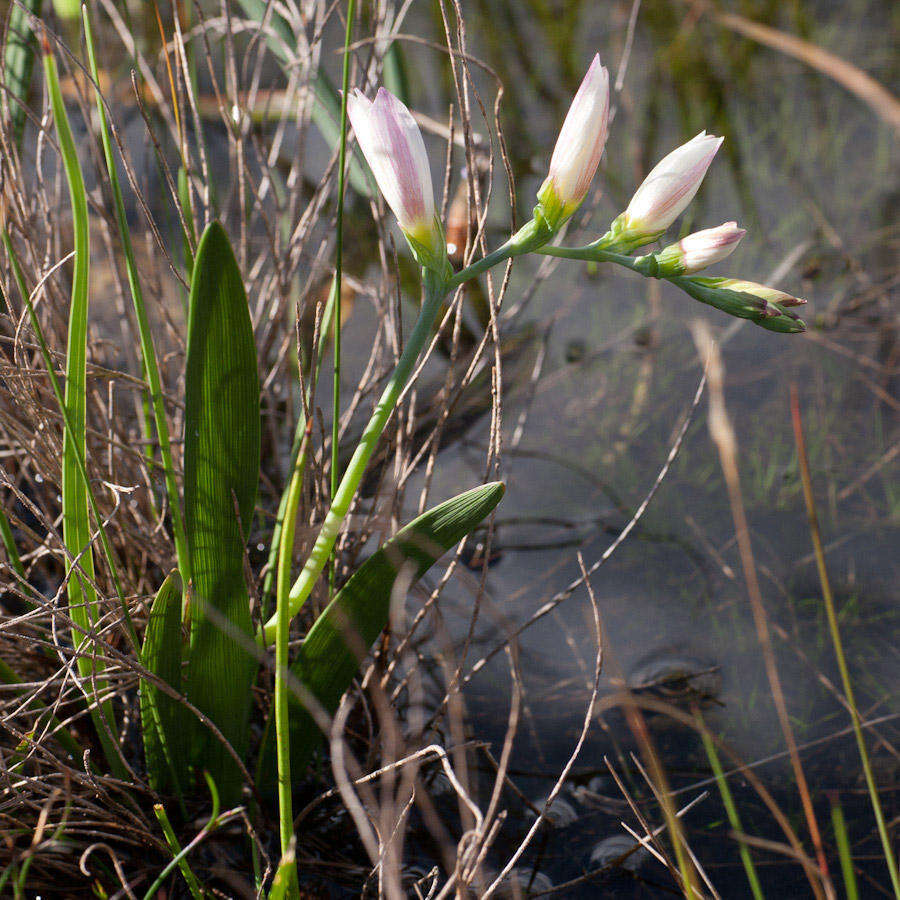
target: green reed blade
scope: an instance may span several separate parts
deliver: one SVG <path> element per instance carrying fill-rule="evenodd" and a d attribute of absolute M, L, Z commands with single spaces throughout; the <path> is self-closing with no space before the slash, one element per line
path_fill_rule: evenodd
<path fill-rule="evenodd" d="M 65 406 L 68 421 L 64 432 L 62 458 L 62 508 L 63 538 L 66 546 L 77 562 L 67 574 L 67 591 L 70 616 L 77 627 L 72 629 L 73 646 L 79 651 L 77 663 L 85 692 L 97 700 L 90 710 L 107 760 L 117 777 L 126 777 L 127 773 L 115 741 L 117 730 L 111 700 L 102 698 L 109 686 L 104 676 L 105 664 L 94 652 L 96 648 L 92 630 L 99 616 L 98 600 L 93 586 L 94 568 L 89 511 L 88 482 L 81 470 L 86 458 L 86 375 L 89 265 L 90 251 L 87 201 L 79 159 L 63 101 L 55 58 L 45 43 L 44 52 L 44 69 L 72 206 L 75 253 L 66 361 Z"/>
<path fill-rule="evenodd" d="M 836 796 L 832 800 L 832 806 L 831 810 L 834 833 L 840 861 L 847 900 L 858 900 L 859 894 L 850 845 L 844 815 Z"/>
<path fill-rule="evenodd" d="M 711 766 L 732 831 L 738 834 L 743 834 L 743 830 L 735 803 L 729 787 L 713 740 L 705 724 L 700 717 L 698 712 L 698 726 L 706 754 Z M 739 844 L 739 853 L 752 894 L 755 900 L 763 900 L 764 896 L 749 848 L 742 840 Z"/>
<path fill-rule="evenodd" d="M 32 596 L 31 588 L 28 582 L 24 566 L 21 561 L 8 517 L 4 508 L 0 505 L 0 537 L 6 551 L 9 564 L 19 583 L 23 592 L 30 597 Z M 28 601 L 24 601 L 31 607 L 33 605 Z"/>
<path fill-rule="evenodd" d="M 174 859 L 179 859 L 178 866 L 186 882 L 194 900 L 203 900 L 203 891 L 184 854 L 164 807 L 162 804 L 154 804 L 154 812 L 158 820 Z"/>

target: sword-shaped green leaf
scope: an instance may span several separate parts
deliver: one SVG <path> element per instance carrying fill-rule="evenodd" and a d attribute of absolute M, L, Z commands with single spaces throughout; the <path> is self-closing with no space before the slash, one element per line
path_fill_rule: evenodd
<path fill-rule="evenodd" d="M 256 672 L 248 593 L 243 572 L 245 537 L 251 525 L 259 477 L 260 435 L 259 387 L 255 344 L 247 300 L 239 270 L 226 233 L 216 221 L 207 227 L 198 246 L 191 282 L 186 371 L 184 481 L 185 524 L 192 577 L 190 612 L 192 624 L 187 697 L 214 722 L 238 754 L 246 753 L 251 686 Z M 203 761 L 228 803 L 235 799 L 241 784 L 239 771 L 231 755 L 213 735 L 206 733 L 195 752 L 202 752 Z"/>
<path fill-rule="evenodd" d="M 291 777 L 302 778 L 312 755 L 321 741 L 321 732 L 297 694 L 311 694 L 326 712 L 333 714 L 357 672 L 362 659 L 388 623 L 392 593 L 400 574 L 412 585 L 446 552 L 474 529 L 499 503 L 505 491 L 504 483 L 494 482 L 465 492 L 435 507 L 412 521 L 362 564 L 313 624 L 291 668 L 291 674 L 303 687 L 290 700 Z M 263 787 L 275 771 L 274 737 L 271 728 L 258 769 Z"/>

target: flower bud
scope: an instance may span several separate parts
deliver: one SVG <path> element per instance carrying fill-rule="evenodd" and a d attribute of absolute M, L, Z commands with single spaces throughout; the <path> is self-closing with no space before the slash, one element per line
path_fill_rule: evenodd
<path fill-rule="evenodd" d="M 667 247 L 656 255 L 660 275 L 665 276 L 693 274 L 728 257 L 736 248 L 746 231 L 732 221 L 716 227 L 690 234 L 678 242 Z"/>
<path fill-rule="evenodd" d="M 547 177 L 537 194 L 544 217 L 554 231 L 579 207 L 585 196 L 599 164 L 607 138 L 609 111 L 609 79 L 607 69 L 600 64 L 599 54 L 595 56 L 572 102 L 558 137 L 552 156 Z"/>
<path fill-rule="evenodd" d="M 373 102 L 356 89 L 348 97 L 348 114 L 362 152 L 388 205 L 393 212 L 417 260 L 425 267 L 443 272 L 449 269 L 443 230 L 436 215 L 429 162 L 421 132 L 406 106 L 384 88 L 380 88 Z"/>
<path fill-rule="evenodd" d="M 665 231 L 689 204 L 697 192 L 706 172 L 724 138 L 708 135 L 704 131 L 690 141 L 671 152 L 652 169 L 633 196 L 625 212 L 614 225 L 624 232 L 636 235 L 652 235 L 651 240 Z"/>
<path fill-rule="evenodd" d="M 806 300 L 777 289 L 749 281 L 730 278 L 707 279 L 716 282 L 717 287 L 739 293 L 749 294 L 768 304 L 776 304 L 782 307 L 792 307 L 806 304 Z"/>
<path fill-rule="evenodd" d="M 786 333 L 797 333 L 805 330 L 805 323 L 789 307 L 803 305 L 806 301 L 776 289 L 750 282 L 732 278 L 695 276 L 691 277 L 673 277 L 671 281 L 696 299 L 737 317 L 749 319 L 769 330 Z"/>

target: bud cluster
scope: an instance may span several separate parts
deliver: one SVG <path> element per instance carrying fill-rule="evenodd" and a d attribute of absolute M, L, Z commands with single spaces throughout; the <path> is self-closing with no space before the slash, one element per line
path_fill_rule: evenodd
<path fill-rule="evenodd" d="M 596 54 L 571 104 L 556 142 L 546 177 L 538 191 L 534 218 L 497 250 L 453 276 L 443 229 L 436 212 L 429 163 L 420 129 L 404 104 L 382 87 L 372 102 L 357 89 L 348 99 L 348 111 L 359 145 L 387 202 L 419 263 L 450 285 L 457 285 L 507 258 L 535 251 L 574 258 L 612 260 L 648 276 L 670 280 L 696 299 L 775 331 L 800 332 L 806 326 L 789 308 L 804 302 L 774 289 L 737 279 L 689 277 L 731 255 L 746 232 L 734 222 L 692 233 L 654 253 L 634 258 L 622 256 L 658 240 L 692 202 L 724 138 L 702 132 L 669 153 L 652 168 L 622 213 L 614 219 L 606 235 L 584 248 L 560 248 L 547 245 L 583 202 L 602 158 L 607 138 L 610 108 L 609 75 Z"/>

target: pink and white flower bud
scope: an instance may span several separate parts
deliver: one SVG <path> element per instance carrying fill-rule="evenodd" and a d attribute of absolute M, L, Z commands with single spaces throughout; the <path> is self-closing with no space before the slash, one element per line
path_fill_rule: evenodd
<path fill-rule="evenodd" d="M 552 156 L 547 177 L 538 193 L 538 199 L 551 226 L 555 229 L 576 210 L 583 200 L 599 165 L 607 138 L 609 114 L 609 78 L 607 70 L 600 63 L 599 54 L 595 56 L 572 102 L 558 137 Z"/>
<path fill-rule="evenodd" d="M 726 258 L 734 251 L 746 232 L 734 222 L 729 222 L 717 227 L 693 233 L 666 248 L 656 256 L 661 270 L 667 275 L 689 275 L 700 271 Z"/>
<path fill-rule="evenodd" d="M 689 204 L 697 192 L 712 161 L 724 138 L 708 135 L 704 131 L 663 158 L 649 173 L 632 198 L 624 214 L 622 225 L 630 232 L 645 234 L 658 234 L 666 230 Z"/>
<path fill-rule="evenodd" d="M 730 278 L 716 279 L 717 287 L 735 292 L 749 294 L 758 298 L 769 304 L 777 304 L 782 307 L 791 307 L 805 305 L 807 301 L 775 288 L 744 280 Z"/>
<path fill-rule="evenodd" d="M 348 114 L 360 147 L 383 195 L 420 262 L 431 268 L 443 268 L 446 263 L 446 246 L 442 229 L 436 215 L 430 167 L 423 139 L 418 126 L 406 106 L 382 86 L 378 91 L 374 101 L 370 100 L 357 88 L 348 97 Z"/>

